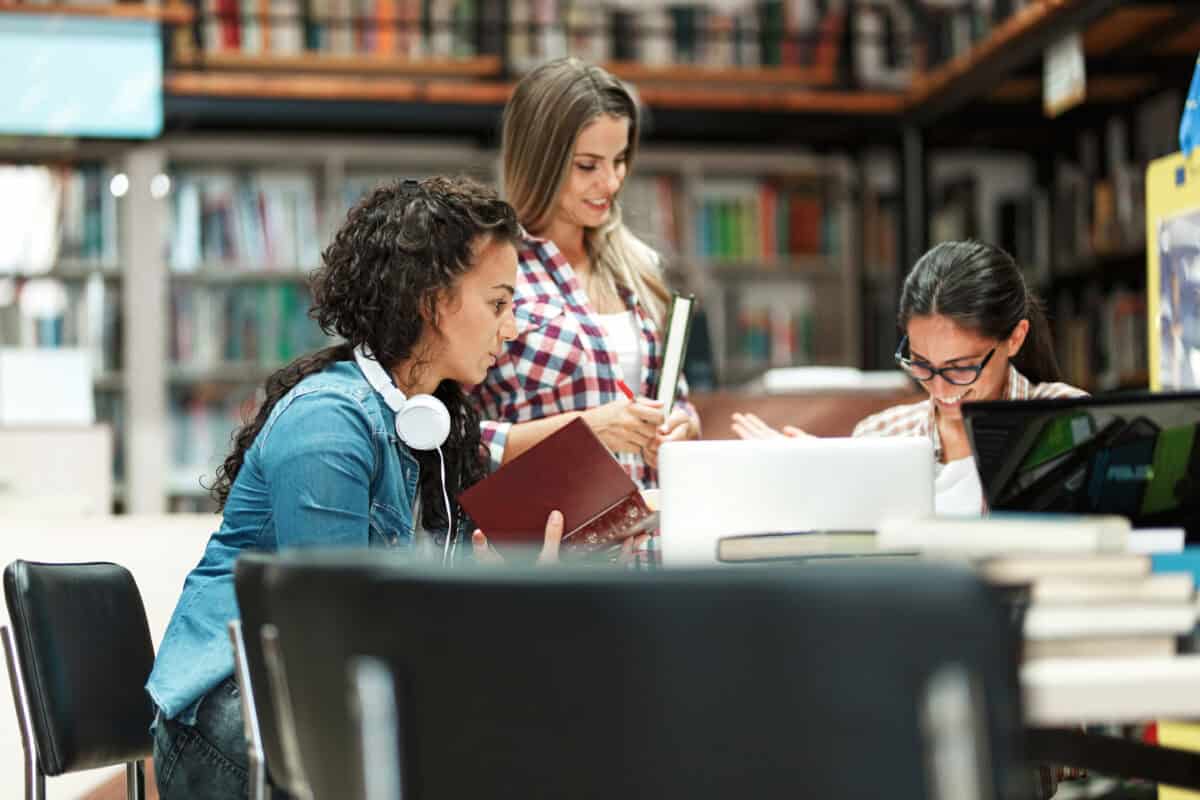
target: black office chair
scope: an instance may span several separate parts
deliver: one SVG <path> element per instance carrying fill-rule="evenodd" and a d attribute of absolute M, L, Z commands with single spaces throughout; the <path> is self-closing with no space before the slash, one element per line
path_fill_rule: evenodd
<path fill-rule="evenodd" d="M 267 663 L 278 660 L 277 637 L 267 603 L 265 583 L 268 568 L 275 558 L 274 554 L 247 552 L 238 557 L 235 567 L 235 590 L 241 618 L 231 634 L 234 638 L 236 673 L 242 693 L 251 770 L 251 793 L 260 792 L 262 796 L 270 796 L 264 784 L 267 775 L 275 789 L 300 799 L 310 794 L 296 750 L 290 703 L 287 697 L 286 679 L 279 668 L 269 673 Z"/>
<path fill-rule="evenodd" d="M 144 687 L 154 663 L 153 645 L 141 596 L 129 570 L 111 563 L 47 564 L 16 560 L 4 569 L 4 588 L 11 624 L 1 632 L 25 754 L 25 798 L 33 800 L 45 797 L 45 777 L 125 763 L 129 798 L 145 797 L 143 761 L 152 751 L 151 725 L 155 709 Z"/>
<path fill-rule="evenodd" d="M 346 698 L 363 695 L 363 656 L 377 657 L 394 676 L 396 730 L 379 738 L 398 742 L 391 772 L 376 785 L 402 785 L 405 799 L 484 798 L 524 794 L 542 797 L 755 798 L 1007 798 L 1024 794 L 1021 760 L 1015 638 L 996 595 L 969 572 L 923 563 L 817 565 L 788 570 L 635 573 L 565 569 L 428 572 L 379 555 L 297 555 L 280 558 L 266 581 L 295 708 L 300 752 L 316 799 L 368 797 L 355 718 Z M 378 669 L 366 672 L 379 695 Z"/>

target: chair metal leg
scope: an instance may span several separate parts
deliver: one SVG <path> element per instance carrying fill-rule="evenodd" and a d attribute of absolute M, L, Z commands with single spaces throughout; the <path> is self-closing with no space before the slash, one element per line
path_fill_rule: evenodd
<path fill-rule="evenodd" d="M 235 677 L 240 690 L 244 737 L 246 741 L 249 771 L 249 783 L 248 800 L 268 800 L 268 796 L 265 754 L 261 736 L 255 692 L 255 688 L 251 680 L 246 655 L 242 629 L 240 621 L 234 620 L 229 623 L 228 629 L 234 654 L 235 670 Z"/>
<path fill-rule="evenodd" d="M 284 788 L 301 800 L 312 800 L 313 793 L 304 773 L 302 759 L 298 742 L 290 692 L 287 685 L 286 671 L 279 641 L 278 629 L 273 624 L 265 624 L 260 631 L 264 660 L 266 666 L 268 689 L 271 693 L 276 710 L 276 726 L 279 731 L 280 741 L 285 768 L 291 779 L 292 785 Z"/>
<path fill-rule="evenodd" d="M 146 795 L 145 778 L 145 774 L 143 762 L 139 761 L 131 762 L 126 763 L 126 792 L 127 800 L 145 800 Z"/>
<path fill-rule="evenodd" d="M 17 655 L 12 631 L 7 625 L 0 629 L 16 714 L 21 733 L 25 759 L 25 800 L 45 800 L 45 777 L 41 770 L 38 762 L 36 744 L 27 694 Z"/>

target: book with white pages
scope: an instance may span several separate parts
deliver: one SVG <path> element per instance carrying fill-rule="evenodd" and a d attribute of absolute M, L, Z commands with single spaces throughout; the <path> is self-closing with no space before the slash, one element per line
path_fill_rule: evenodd
<path fill-rule="evenodd" d="M 664 342 L 656 398 L 663 406 L 663 420 L 669 417 L 678 393 L 678 384 L 683 373 L 685 357 L 695 299 L 693 295 L 682 295 L 677 293 L 673 295 L 665 326 Z"/>
<path fill-rule="evenodd" d="M 1127 544 L 1127 551 L 1137 553 L 1178 553 L 1183 551 L 1185 544 L 1185 529 L 1181 527 L 1170 527 L 1168 528 L 1134 528 L 1129 532 Z"/>
<path fill-rule="evenodd" d="M 1057 554 L 997 556 L 974 561 L 976 568 L 987 581 L 1000 584 L 1026 584 L 1050 577 L 1085 579 L 1132 579 L 1145 578 L 1151 574 L 1151 561 L 1149 556 L 1142 554 L 1120 553 L 1098 554 Z"/>
<path fill-rule="evenodd" d="M 1128 579 L 1093 579 L 1052 576 L 1039 579 L 1031 584 L 1029 602 L 1041 605 L 1069 604 L 1074 605 L 1100 605 L 1116 603 L 1190 603 L 1195 595 L 1195 582 L 1191 573 L 1163 573 Z"/>
<path fill-rule="evenodd" d="M 729 536 L 719 539 L 717 547 L 717 561 L 730 563 L 800 559 L 821 556 L 844 555 L 866 555 L 881 554 L 876 545 L 876 538 L 874 532 L 786 532 Z"/>
<path fill-rule="evenodd" d="M 1023 633 L 1026 640 L 1035 640 L 1111 636 L 1170 635 L 1175 636 L 1189 634 L 1196 625 L 1198 610 L 1194 603 L 1154 604 L 1116 604 L 1101 606 L 1047 606 L 1031 605 L 1024 616 Z"/>
<path fill-rule="evenodd" d="M 947 551 L 979 556 L 1015 553 L 1126 553 L 1131 524 L 1127 518 L 1116 515 L 1082 515 L 995 513 L 981 518 L 946 516 L 913 520 L 888 520 L 883 523 L 878 532 L 878 546 L 884 549 L 919 549 L 923 551 Z"/>
<path fill-rule="evenodd" d="M 1093 722 L 1121 723 L 1168 719 L 1200 719 L 1200 655 L 1183 654 L 1160 658 L 1041 659 L 1025 662 L 1020 669 L 1024 722 L 1030 726 L 1063 726 Z"/>
<path fill-rule="evenodd" d="M 1169 657 L 1177 654 L 1177 637 L 1170 635 L 1144 635 L 1140 636 L 1083 637 L 1056 639 L 1025 639 L 1022 648 L 1022 659 L 1026 662 L 1039 659 L 1070 658 L 1148 658 Z"/>

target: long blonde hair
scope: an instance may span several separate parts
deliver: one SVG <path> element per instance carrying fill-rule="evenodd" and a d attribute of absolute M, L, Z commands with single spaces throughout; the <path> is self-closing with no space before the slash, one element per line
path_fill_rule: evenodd
<path fill-rule="evenodd" d="M 503 112 L 502 155 L 506 199 L 515 208 L 519 220 L 531 232 L 541 231 L 550 223 L 571 166 L 576 141 L 584 128 L 603 114 L 629 119 L 629 137 L 626 154 L 627 176 L 631 173 L 637 148 L 639 124 L 638 106 L 630 90 L 606 70 L 572 57 L 552 60 L 534 69 L 518 83 Z M 663 280 L 656 253 L 623 224 L 620 205 L 614 197 L 612 212 L 604 226 L 584 229 L 584 243 L 595 269 L 609 271 L 617 282 L 634 292 L 661 328 L 669 294 Z"/>

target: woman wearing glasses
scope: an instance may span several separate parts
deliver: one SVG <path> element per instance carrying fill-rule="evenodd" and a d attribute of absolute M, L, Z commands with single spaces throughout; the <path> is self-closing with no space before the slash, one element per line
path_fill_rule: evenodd
<path fill-rule="evenodd" d="M 928 437 L 936 454 L 935 503 L 937 513 L 979 513 L 985 506 L 960 407 L 972 401 L 1075 397 L 1086 393 L 1062 382 L 1041 301 L 1030 291 L 1016 262 L 1002 249 L 976 241 L 939 243 L 920 259 L 905 280 L 899 304 L 898 323 L 904 334 L 894 358 L 929 394 L 927 401 L 893 407 L 860 421 L 852 435 Z M 733 430 L 742 438 L 807 435 L 792 426 L 776 432 L 753 414 L 733 414 Z"/>

